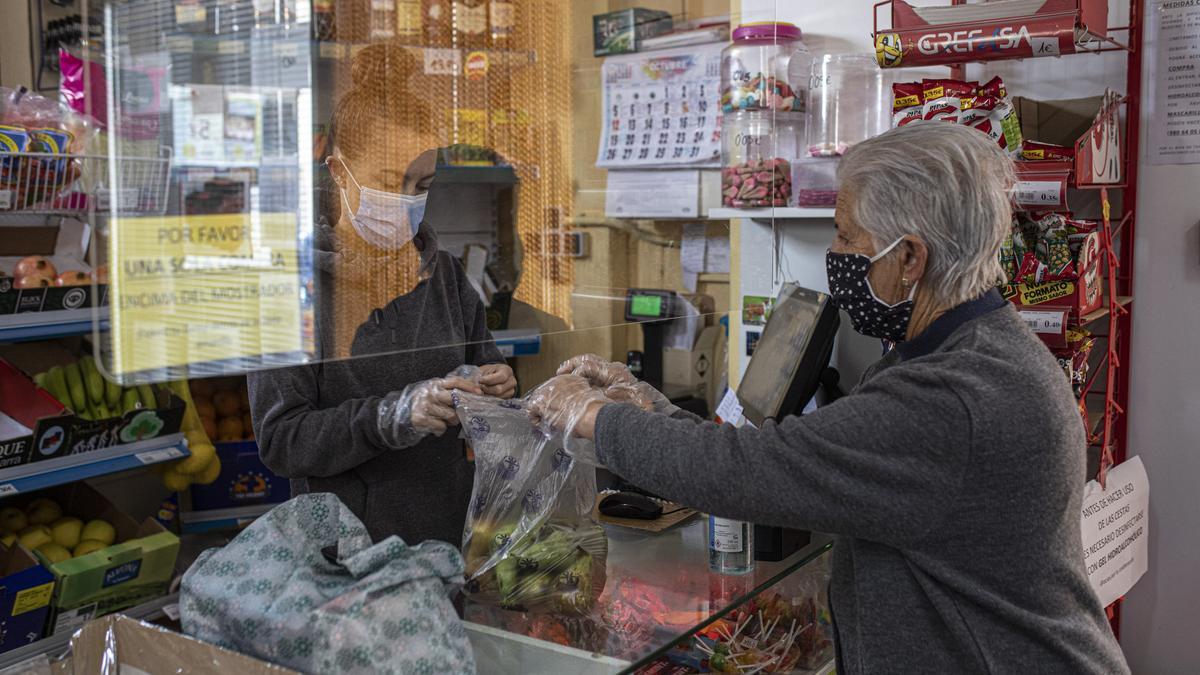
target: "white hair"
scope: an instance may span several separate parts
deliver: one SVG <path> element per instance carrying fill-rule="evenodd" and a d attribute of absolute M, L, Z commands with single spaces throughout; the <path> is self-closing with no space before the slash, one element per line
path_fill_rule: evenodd
<path fill-rule="evenodd" d="M 991 138 L 977 130 L 941 121 L 913 122 L 853 146 L 842 159 L 838 170 L 840 189 L 850 191 L 852 218 L 871 235 L 878 250 L 906 234 L 922 239 L 929 251 L 923 283 L 933 292 L 936 300 L 948 307 L 973 299 L 995 286 L 1004 275 L 997 256 L 1003 239 L 1011 231 L 1012 209 L 1009 192 L 1015 180 L 1013 161 Z"/>

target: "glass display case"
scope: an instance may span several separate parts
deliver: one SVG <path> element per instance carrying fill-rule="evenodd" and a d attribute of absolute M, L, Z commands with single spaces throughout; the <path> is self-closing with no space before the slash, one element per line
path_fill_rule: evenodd
<path fill-rule="evenodd" d="M 831 538 L 815 534 L 809 544 L 778 562 L 757 561 L 751 573 L 739 576 L 710 572 L 704 519 L 696 518 L 675 528 L 656 534 L 606 524 L 609 546 L 606 587 L 593 609 L 583 617 L 526 613 L 468 603 L 464 614 L 480 673 L 598 673 L 637 672 L 667 661 L 700 672 L 721 670 L 712 664 L 711 651 L 721 652 L 731 636 L 750 637 L 746 642 L 737 641 L 731 659 L 748 669 L 781 654 L 779 661 L 763 667 L 765 672 L 823 672 L 833 659 L 833 637 L 827 597 Z"/>

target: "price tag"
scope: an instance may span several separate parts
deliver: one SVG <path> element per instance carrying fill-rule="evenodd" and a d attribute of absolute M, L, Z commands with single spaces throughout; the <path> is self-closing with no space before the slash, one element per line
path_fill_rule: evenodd
<path fill-rule="evenodd" d="M 175 7 L 176 21 L 177 24 L 199 23 L 206 21 L 206 7 L 202 5 L 192 4 L 180 4 Z"/>
<path fill-rule="evenodd" d="M 19 491 L 13 484 L 9 483 L 0 485 L 0 497 L 5 497 L 13 495 L 18 493 Z"/>
<path fill-rule="evenodd" d="M 0 210 L 6 210 L 12 208 L 14 199 L 13 200 L 14 190 L 0 190 Z"/>
<path fill-rule="evenodd" d="M 454 49 L 432 48 L 425 48 L 423 52 L 424 74 L 429 75 L 457 75 L 461 68 L 461 51 Z"/>
<path fill-rule="evenodd" d="M 179 605 L 174 603 L 163 606 L 162 611 L 171 621 L 178 621 L 180 617 Z"/>
<path fill-rule="evenodd" d="M 1019 181 L 1015 186 L 1016 202 L 1021 205 L 1030 206 L 1058 206 L 1064 203 L 1063 184 L 1059 181 Z"/>
<path fill-rule="evenodd" d="M 508 343 L 498 343 L 497 347 L 502 356 L 506 358 L 512 358 L 515 354 L 515 345 Z"/>
<path fill-rule="evenodd" d="M 183 453 L 177 446 L 168 448 L 143 452 L 136 455 L 136 458 L 144 464 L 155 464 L 177 458 L 183 457 Z"/>
<path fill-rule="evenodd" d="M 738 400 L 735 392 L 731 389 L 727 389 L 725 394 L 717 409 L 717 415 L 725 422 L 736 425 L 742 420 L 743 408 Z"/>
<path fill-rule="evenodd" d="M 1020 310 L 1021 317 L 1035 333 L 1044 334 L 1053 334 L 1057 335 L 1062 333 L 1065 322 L 1065 312 L 1053 311 L 1042 311 Z"/>

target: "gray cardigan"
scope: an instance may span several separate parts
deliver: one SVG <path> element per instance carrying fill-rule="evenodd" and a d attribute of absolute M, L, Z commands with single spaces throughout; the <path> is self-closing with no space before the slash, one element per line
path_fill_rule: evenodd
<path fill-rule="evenodd" d="M 377 421 L 377 408 L 381 398 L 414 382 L 441 377 L 460 365 L 504 362 L 486 326 L 484 308 L 458 261 L 438 247 L 432 230 L 423 224 L 415 242 L 421 251 L 428 277 L 409 293 L 370 313 L 356 332 L 351 350 L 354 358 L 253 373 L 247 378 L 254 425 L 263 463 L 274 472 L 292 480 L 292 493 L 333 492 L 363 521 L 375 541 L 395 533 L 411 544 L 434 538 L 459 546 L 474 476 L 456 427 L 439 437 L 427 436 L 411 447 L 393 450 L 383 441 Z M 318 323 L 321 335 L 329 335 L 332 266 L 321 261 L 330 254 L 318 250 Z"/>
<path fill-rule="evenodd" d="M 597 417 L 596 446 L 600 460 L 610 469 L 647 490 L 721 516 L 836 534 L 831 592 L 842 673 L 1128 673 L 1128 667 L 1085 576 L 1080 528 L 1081 499 L 1085 478 L 1085 432 L 1070 387 L 1049 352 L 1010 305 L 993 292 L 944 314 L 917 339 L 899 346 L 871 368 L 853 393 L 808 415 L 768 423 L 760 430 L 658 416 L 624 405 L 605 406 Z"/>

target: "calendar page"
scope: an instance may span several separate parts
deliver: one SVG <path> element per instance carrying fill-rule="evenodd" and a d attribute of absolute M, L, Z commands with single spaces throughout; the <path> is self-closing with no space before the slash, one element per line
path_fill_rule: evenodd
<path fill-rule="evenodd" d="M 603 89 L 603 126 L 596 164 L 600 168 L 719 167 L 721 153 L 719 93 L 721 53 L 724 42 L 605 58 L 602 67 Z"/>

